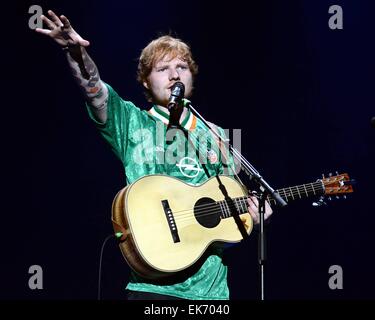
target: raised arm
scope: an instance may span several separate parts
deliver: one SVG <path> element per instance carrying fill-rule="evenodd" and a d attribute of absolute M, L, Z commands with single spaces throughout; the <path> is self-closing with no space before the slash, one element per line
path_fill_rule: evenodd
<path fill-rule="evenodd" d="M 86 51 L 85 47 L 89 47 L 89 42 L 81 37 L 72 27 L 68 19 L 62 14 L 59 18 L 53 11 L 49 10 L 48 12 L 49 18 L 43 15 L 41 17 L 43 21 L 48 27 L 49 29 L 36 28 L 35 31 L 48 36 L 55 40 L 62 48 L 66 52 L 66 56 L 74 77 L 82 90 L 85 98 L 88 102 L 96 119 L 101 123 L 105 123 L 107 119 L 107 108 L 108 92 L 107 88 L 100 78 L 98 70 L 95 64 Z"/>

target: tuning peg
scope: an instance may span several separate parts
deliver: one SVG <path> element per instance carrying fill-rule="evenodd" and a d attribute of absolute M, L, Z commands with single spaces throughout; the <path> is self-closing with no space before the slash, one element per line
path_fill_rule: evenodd
<path fill-rule="evenodd" d="M 313 201 L 312 206 L 317 207 L 322 205 L 318 202 L 314 202 Z"/>
<path fill-rule="evenodd" d="M 338 171 L 335 172 L 337 176 L 339 175 Z"/>
<path fill-rule="evenodd" d="M 324 173 L 323 175 L 322 173 L 322 178 L 325 179 Z"/>
<path fill-rule="evenodd" d="M 330 202 L 332 200 L 331 196 L 329 196 L 328 199 Z"/>
<path fill-rule="evenodd" d="M 328 204 L 324 201 L 324 197 L 319 197 L 321 198 L 317 201 L 312 203 L 312 206 L 316 207 L 320 207 L 320 206 Z"/>
<path fill-rule="evenodd" d="M 329 173 L 329 177 L 332 177 L 332 173 Z"/>
<path fill-rule="evenodd" d="M 347 198 L 346 195 L 343 195 L 343 199 L 346 199 Z"/>
<path fill-rule="evenodd" d="M 336 194 L 336 199 L 340 199 L 341 198 L 337 195 Z"/>

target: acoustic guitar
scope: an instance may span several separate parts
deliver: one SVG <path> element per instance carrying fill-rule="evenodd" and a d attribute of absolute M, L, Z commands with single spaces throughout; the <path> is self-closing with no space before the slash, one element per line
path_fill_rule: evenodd
<path fill-rule="evenodd" d="M 194 264 L 211 245 L 240 242 L 247 235 L 251 233 L 253 225 L 252 219 L 248 211 L 247 199 L 250 193 L 238 181 L 231 177 L 222 175 L 211 178 L 199 186 L 190 185 L 176 178 L 163 175 L 149 175 L 141 178 L 119 191 L 113 200 L 112 209 L 112 219 L 114 230 L 118 236 L 120 249 L 129 266 L 142 277 L 154 279 L 170 276 L 182 271 Z M 352 182 L 347 173 L 320 179 L 315 182 L 276 190 L 286 202 L 313 196 L 323 196 L 342 195 L 353 192 Z M 267 201 L 272 205 L 276 203 L 269 196 Z M 316 204 L 324 202 L 321 198 Z M 240 227 L 238 221 L 242 222 Z"/>

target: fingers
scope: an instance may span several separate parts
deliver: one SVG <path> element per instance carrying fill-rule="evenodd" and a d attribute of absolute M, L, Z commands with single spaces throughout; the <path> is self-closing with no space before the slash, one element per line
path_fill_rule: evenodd
<path fill-rule="evenodd" d="M 68 27 L 64 25 L 61 21 L 56 15 L 53 11 L 49 10 L 48 13 L 52 20 L 52 21 L 44 15 L 41 15 L 41 17 L 42 21 L 46 23 L 46 24 L 51 30 L 55 30 L 57 28 Z M 69 21 L 65 18 L 68 23 L 69 27 L 70 25 Z"/>
<path fill-rule="evenodd" d="M 89 41 L 85 40 L 81 38 L 81 40 L 79 42 L 80 45 L 86 47 L 88 47 L 90 45 Z"/>
<path fill-rule="evenodd" d="M 80 45 L 86 47 L 90 45 L 89 41 L 83 39 L 79 34 L 75 32 L 71 26 L 70 21 L 63 15 L 61 15 L 60 18 L 64 26 L 64 30 L 65 29 L 71 28 L 72 33 L 70 33 L 70 36 L 75 43 L 79 43 Z"/>
<path fill-rule="evenodd" d="M 64 26 L 60 19 L 58 17 L 52 10 L 48 10 L 48 13 L 54 23 L 57 27 L 61 27 Z"/>
<path fill-rule="evenodd" d="M 249 213 L 251 216 L 253 220 L 254 224 L 260 223 L 259 222 L 259 217 L 258 213 L 257 200 L 255 197 L 251 196 L 247 199 L 248 201 L 248 207 Z"/>
<path fill-rule="evenodd" d="M 248 199 L 248 209 L 250 214 L 253 219 L 254 223 L 256 224 L 260 222 L 258 204 L 258 200 L 256 197 L 250 196 Z M 265 210 L 264 219 L 268 219 L 271 215 L 273 212 L 268 202 L 266 200 L 266 206 Z"/>
<path fill-rule="evenodd" d="M 70 43 L 77 44 L 86 47 L 90 45 L 89 41 L 85 40 L 76 33 L 71 26 L 69 19 L 65 15 L 60 15 L 60 19 L 52 10 L 48 10 L 48 13 L 52 21 L 45 16 L 42 15 L 42 19 L 47 25 L 51 30 L 59 29 L 60 32 L 58 32 L 62 37 Z M 36 32 L 47 34 L 51 34 L 47 31 L 42 31 L 42 28 Z"/>
<path fill-rule="evenodd" d="M 75 33 L 70 33 L 70 37 L 73 42 L 73 43 L 78 44 L 85 47 L 89 46 L 89 42 L 86 40 L 85 40 L 77 34 Z"/>
<path fill-rule="evenodd" d="M 266 203 L 265 218 L 266 219 L 272 215 L 273 211 L 269 203 L 267 201 Z"/>
<path fill-rule="evenodd" d="M 259 215 L 255 212 L 253 212 L 253 211 L 249 209 L 249 212 L 253 220 L 254 224 L 258 224 L 260 222 L 259 219 Z"/>
<path fill-rule="evenodd" d="M 251 209 L 255 211 L 258 210 L 258 201 L 256 197 L 252 196 L 251 196 L 249 197 L 248 198 L 248 204 Z"/>
<path fill-rule="evenodd" d="M 51 32 L 51 30 L 46 29 L 36 28 L 35 31 L 42 34 L 49 35 Z"/>
<path fill-rule="evenodd" d="M 63 15 L 60 16 L 61 21 L 63 24 L 64 28 L 68 28 L 71 27 L 70 21 Z"/>
<path fill-rule="evenodd" d="M 41 15 L 41 18 L 43 22 L 45 22 L 48 27 L 52 30 L 54 30 L 56 27 L 56 25 L 49 19 L 45 16 L 43 15 Z"/>
<path fill-rule="evenodd" d="M 75 42 L 76 43 L 80 44 L 80 45 L 85 47 L 89 46 L 89 42 L 88 41 L 83 39 L 82 37 L 77 34 L 73 35 L 72 34 L 72 38 Z"/>

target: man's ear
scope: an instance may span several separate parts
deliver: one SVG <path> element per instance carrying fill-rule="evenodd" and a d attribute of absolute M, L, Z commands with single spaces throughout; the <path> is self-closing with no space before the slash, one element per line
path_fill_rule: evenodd
<path fill-rule="evenodd" d="M 146 80 L 145 82 L 144 80 L 143 85 L 144 87 L 149 90 L 149 86 Z"/>

